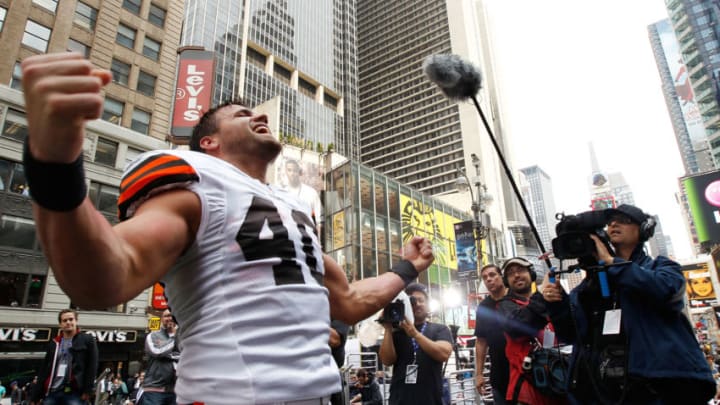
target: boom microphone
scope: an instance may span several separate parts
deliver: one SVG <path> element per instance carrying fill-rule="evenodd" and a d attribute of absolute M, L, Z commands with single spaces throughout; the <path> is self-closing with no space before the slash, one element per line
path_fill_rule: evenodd
<path fill-rule="evenodd" d="M 514 191 L 542 254 L 546 253 L 541 239 L 519 189 L 513 178 L 512 173 L 507 163 L 476 97 L 481 85 L 481 73 L 474 65 L 457 55 L 449 54 L 438 54 L 427 57 L 423 64 L 424 71 L 430 80 L 435 83 L 448 98 L 460 101 L 471 99 L 477 110 L 499 158 L 504 168 L 507 177 Z M 548 268 L 552 267 L 551 261 L 547 255 L 543 255 Z"/>
<path fill-rule="evenodd" d="M 423 63 L 423 70 L 430 80 L 436 84 L 449 99 L 464 100 L 475 96 L 479 90 L 481 86 L 482 77 L 480 72 L 470 63 L 453 54 L 440 54 L 428 56 Z"/>

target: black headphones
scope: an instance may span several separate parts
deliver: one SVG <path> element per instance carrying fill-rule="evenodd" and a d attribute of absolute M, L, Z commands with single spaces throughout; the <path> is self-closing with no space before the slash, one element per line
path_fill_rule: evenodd
<path fill-rule="evenodd" d="M 511 264 L 517 264 L 527 268 L 531 278 L 531 282 L 535 282 L 537 278 L 537 275 L 531 262 L 521 257 L 514 257 L 505 261 L 502 267 L 502 276 L 503 284 L 508 288 L 510 287 L 506 272 L 507 267 Z"/>
<path fill-rule="evenodd" d="M 649 240 L 654 234 L 655 229 L 656 225 L 656 222 L 652 216 L 646 215 L 645 219 L 639 226 L 639 237 L 643 242 Z"/>

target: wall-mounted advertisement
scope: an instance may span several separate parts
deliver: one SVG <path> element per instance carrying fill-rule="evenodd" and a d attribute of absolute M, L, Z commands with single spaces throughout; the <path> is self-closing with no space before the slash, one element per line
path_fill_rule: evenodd
<path fill-rule="evenodd" d="M 473 221 L 466 221 L 454 224 L 455 240 L 458 262 L 458 278 L 462 280 L 477 278 L 478 261 L 477 260 L 477 246 L 474 235 L 473 226 Z"/>
<path fill-rule="evenodd" d="M 714 171 L 694 176 L 682 178 L 681 181 L 686 192 L 687 200 L 692 218 L 696 228 L 699 243 L 720 243 L 720 170 Z"/>
<path fill-rule="evenodd" d="M 689 78 L 687 68 L 683 62 L 678 43 L 673 30 L 668 20 L 663 20 L 655 24 L 658 33 L 668 67 L 672 75 L 678 103 L 681 109 L 688 133 L 694 148 L 697 146 L 704 147 L 706 138 L 706 134 L 702 119 Z"/>
<path fill-rule="evenodd" d="M 460 219 L 447 214 L 430 206 L 418 200 L 413 199 L 401 193 L 400 199 L 402 230 L 403 243 L 407 243 L 414 235 L 422 236 L 427 238 L 432 242 L 435 260 L 428 272 L 429 281 L 433 283 L 444 284 L 450 283 L 450 274 L 448 270 L 455 271 L 458 267 L 455 241 L 454 226 Z"/>
<path fill-rule="evenodd" d="M 177 78 L 172 120 L 171 137 L 172 142 L 179 144 L 188 144 L 193 128 L 198 122 L 201 116 L 211 107 L 212 99 L 214 71 L 214 52 L 204 50 L 194 47 L 187 47 L 179 51 Z"/>
<path fill-rule="evenodd" d="M 707 262 L 700 262 L 684 265 L 681 268 L 686 280 L 686 289 L 689 305 L 694 308 L 703 307 L 708 307 L 716 302 L 716 294 L 714 290 L 712 279 Z"/>

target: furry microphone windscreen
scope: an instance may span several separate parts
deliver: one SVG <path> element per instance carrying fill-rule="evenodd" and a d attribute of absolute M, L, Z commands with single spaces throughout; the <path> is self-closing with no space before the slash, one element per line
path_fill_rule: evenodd
<path fill-rule="evenodd" d="M 453 54 L 440 54 L 428 56 L 423 63 L 423 70 L 430 80 L 436 84 L 448 98 L 452 99 L 463 100 L 471 98 L 475 96 L 481 87 L 482 76 L 479 70 L 475 68 L 472 64 Z"/>

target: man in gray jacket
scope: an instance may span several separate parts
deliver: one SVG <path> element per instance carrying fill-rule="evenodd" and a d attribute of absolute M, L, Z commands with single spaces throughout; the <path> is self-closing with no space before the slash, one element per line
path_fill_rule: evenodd
<path fill-rule="evenodd" d="M 169 309 L 162 313 L 161 324 L 161 329 L 149 334 L 146 339 L 145 350 L 148 357 L 148 362 L 143 383 L 142 390 L 138 405 L 176 405 L 176 396 L 174 390 L 176 375 L 176 367 L 180 353 L 176 343 L 177 326 Z"/>

